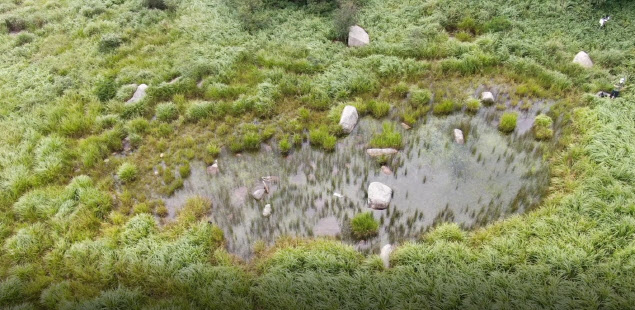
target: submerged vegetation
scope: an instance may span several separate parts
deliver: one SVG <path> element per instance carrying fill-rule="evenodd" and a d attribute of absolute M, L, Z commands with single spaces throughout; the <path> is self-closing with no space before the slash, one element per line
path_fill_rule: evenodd
<path fill-rule="evenodd" d="M 20 309 L 61 308 L 135 309 L 148 308 L 256 309 L 322 309 L 491 308 L 632 308 L 635 300 L 635 174 L 635 98 L 627 88 L 618 100 L 602 99 L 585 94 L 611 90 L 614 80 L 634 74 L 633 1 L 425 1 L 373 0 L 361 1 L 159 0 L 53 1 L 25 0 L 0 3 L 0 187 L 0 307 Z M 425 126 L 426 119 L 459 111 L 468 91 L 498 88 L 501 84 L 511 89 L 509 104 L 497 97 L 501 132 L 515 131 L 518 115 L 539 100 L 556 99 L 549 113 L 537 116 L 532 128 L 539 150 L 550 163 L 551 183 L 546 200 L 535 210 L 468 233 L 454 224 L 442 224 L 411 243 L 398 245 L 385 271 L 375 255 L 367 257 L 337 240 L 282 239 L 246 264 L 225 250 L 226 233 L 206 218 L 214 209 L 207 197 L 193 197 L 172 220 L 161 199 L 184 185 L 193 159 L 212 164 L 225 148 L 236 153 L 261 150 L 262 144 L 276 144 L 282 153 L 291 153 L 305 141 L 332 152 L 341 133 L 337 124 L 342 105 L 353 102 L 361 113 L 384 119 L 383 130 L 368 143 L 373 147 L 403 147 L 398 120 L 412 126 Z M 372 44 L 361 48 L 346 48 L 346 29 L 355 22 L 369 32 Z M 588 70 L 570 62 L 581 48 L 590 54 L 596 65 Z M 136 102 L 127 102 L 140 84 L 148 84 L 147 96 Z M 597 19 L 605 12 L 613 17 L 604 30 L 597 29 Z M 467 100 L 466 109 L 473 113 L 485 108 L 476 100 Z M 374 227 L 366 218 L 363 235 Z"/>

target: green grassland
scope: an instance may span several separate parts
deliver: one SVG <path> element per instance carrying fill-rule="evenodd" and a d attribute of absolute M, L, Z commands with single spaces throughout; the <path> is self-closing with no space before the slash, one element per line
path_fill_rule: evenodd
<path fill-rule="evenodd" d="M 157 0 L 9 0 L 0 2 L 0 307 L 16 309 L 441 309 L 471 308 L 532 309 L 635 309 L 635 97 L 628 87 L 617 100 L 595 98 L 589 94 L 609 90 L 619 77 L 635 77 L 635 3 L 630 1 L 378 0 L 358 1 L 356 21 L 370 33 L 371 45 L 353 50 L 338 39 L 342 22 L 351 21 L 353 9 L 324 8 L 322 1 L 302 1 Z M 511 90 L 511 100 L 551 98 L 557 102 L 535 131 L 550 167 L 551 183 L 545 200 L 537 210 L 500 221 L 474 231 L 465 231 L 453 224 L 444 224 L 422 235 L 419 240 L 397 246 L 387 270 L 378 255 L 365 256 L 337 240 L 282 238 L 272 249 L 258 244 L 254 261 L 244 262 L 225 251 L 223 232 L 205 219 L 212 202 L 193 196 L 173 221 L 155 221 L 167 213 L 162 201 L 149 193 L 169 195 L 182 186 L 194 159 L 212 163 L 223 147 L 235 152 L 257 151 L 261 142 L 268 141 L 287 153 L 309 138 L 314 146 L 330 152 L 342 133 L 336 122 L 345 103 L 355 105 L 361 114 L 385 119 L 385 131 L 374 140 L 378 146 L 401 147 L 401 137 L 392 136 L 390 122 L 420 126 L 424 117 L 441 117 L 449 113 L 471 113 L 481 107 L 464 94 L 469 85 L 504 85 Z M 124 104 L 135 90 L 129 84 L 149 84 L 147 98 L 134 104 Z M 596 66 L 587 70 L 570 62 L 580 49 L 589 53 Z M 613 17 L 605 29 L 599 29 L 598 19 L 607 13 Z M 500 115 L 523 108 L 502 106 Z M 397 115 L 386 115 L 391 106 Z"/>

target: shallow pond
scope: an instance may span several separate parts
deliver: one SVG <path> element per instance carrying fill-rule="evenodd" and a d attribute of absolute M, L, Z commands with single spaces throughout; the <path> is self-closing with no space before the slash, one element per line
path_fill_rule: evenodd
<path fill-rule="evenodd" d="M 368 118 L 361 119 L 352 133 L 339 141 L 335 152 L 327 153 L 305 144 L 285 158 L 266 145 L 261 152 L 239 156 L 223 153 L 218 160 L 219 173 L 210 175 L 202 162 L 192 162 L 192 175 L 186 180 L 183 188 L 165 200 L 172 218 L 189 197 L 197 195 L 208 197 L 212 200 L 211 221 L 223 228 L 228 244 L 228 250 L 244 258 L 250 257 L 254 243 L 261 240 L 271 245 L 279 236 L 336 236 L 364 251 L 377 251 L 383 244 L 415 239 L 425 230 L 440 222 L 451 221 L 470 229 L 514 213 L 521 213 L 539 203 L 548 183 L 548 171 L 535 142 L 520 129 L 508 137 L 497 132 L 494 114 L 499 113 L 492 108 L 484 109 L 476 116 L 458 114 L 440 118 L 430 117 L 424 122 L 409 131 L 397 126 L 403 135 L 405 148 L 392 158 L 386 169 L 365 153 L 366 147 L 373 133 L 381 130 L 381 122 Z M 357 241 L 352 238 L 349 229 L 349 221 L 356 213 L 371 211 L 381 224 L 378 236 L 367 241 Z M 373 210 L 367 207 L 366 190 L 372 181 L 380 181 L 393 189 L 393 198 L 387 210 Z M 453 128 L 461 128 L 465 135 L 465 145 L 455 144 L 453 134 Z M 260 202 L 254 199 L 250 193 L 267 185 L 269 191 Z M 269 217 L 263 217 L 262 212 L 265 204 L 271 204 L 273 212 Z M 536 111 L 530 111 L 519 117 L 519 124 L 524 118 L 533 120 Z"/>

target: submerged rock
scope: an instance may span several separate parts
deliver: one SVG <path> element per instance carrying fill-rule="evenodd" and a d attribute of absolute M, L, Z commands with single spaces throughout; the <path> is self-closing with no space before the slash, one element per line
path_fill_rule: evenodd
<path fill-rule="evenodd" d="M 390 244 L 385 244 L 381 249 L 380 255 L 379 255 L 383 263 L 385 268 L 389 268 L 390 266 L 389 257 L 393 250 L 393 246 Z"/>
<path fill-rule="evenodd" d="M 272 208 L 270 204 L 266 204 L 263 210 L 263 213 L 262 213 L 264 217 L 266 217 L 270 216 L 272 212 Z"/>
<path fill-rule="evenodd" d="M 260 200 L 264 197 L 265 193 L 265 189 L 261 188 L 259 189 L 257 189 L 252 192 L 252 197 L 257 200 Z"/>
<path fill-rule="evenodd" d="M 367 149 L 366 151 L 369 156 L 374 157 L 388 155 L 393 155 L 399 152 L 398 151 L 398 150 L 391 148 L 387 148 L 381 149 L 373 148 L 371 149 Z"/>
<path fill-rule="evenodd" d="M 343 109 L 339 124 L 342 128 L 345 133 L 350 133 L 354 128 L 357 123 L 358 119 L 358 114 L 356 108 L 352 106 L 348 105 Z"/>
<path fill-rule="evenodd" d="M 382 183 L 378 182 L 372 182 L 368 188 L 368 203 L 371 208 L 381 210 L 386 209 L 391 200 L 392 194 L 392 189 L 386 185 Z"/>
<path fill-rule="evenodd" d="M 490 92 L 483 92 L 481 95 L 481 100 L 483 103 L 490 104 L 494 103 L 495 101 L 493 94 Z"/>
<path fill-rule="evenodd" d="M 126 102 L 129 103 L 135 103 L 140 101 L 145 98 L 146 94 L 146 90 L 148 87 L 148 85 L 144 84 L 142 84 L 138 86 L 135 92 L 132 97 Z"/>
<path fill-rule="evenodd" d="M 577 54 L 576 54 L 573 60 L 573 63 L 576 63 L 585 68 L 589 68 L 593 67 L 593 63 L 590 57 L 586 52 L 582 51 L 581 51 Z"/>
<path fill-rule="evenodd" d="M 464 144 L 464 137 L 463 132 L 459 129 L 454 129 L 454 134 L 455 142 L 458 144 Z"/>
<path fill-rule="evenodd" d="M 359 47 L 364 46 L 370 43 L 369 36 L 367 32 L 362 28 L 356 25 L 350 27 L 348 37 L 348 46 L 351 47 Z"/>
<path fill-rule="evenodd" d="M 392 171 L 389 167 L 384 165 L 385 166 L 381 166 L 381 170 L 384 174 L 388 175 L 392 175 L 393 172 Z"/>

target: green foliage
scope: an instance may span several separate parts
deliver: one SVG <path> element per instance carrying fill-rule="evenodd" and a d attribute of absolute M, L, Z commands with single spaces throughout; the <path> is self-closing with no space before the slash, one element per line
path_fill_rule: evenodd
<path fill-rule="evenodd" d="M 208 154 L 215 158 L 216 156 L 217 158 L 221 151 L 221 149 L 217 145 L 213 143 L 209 143 L 206 148 Z"/>
<path fill-rule="evenodd" d="M 397 131 L 396 127 L 393 123 L 387 122 L 382 123 L 382 129 L 383 129 L 381 133 L 375 133 L 372 138 L 370 142 L 370 146 L 376 148 L 394 148 L 399 149 L 403 147 L 403 143 L 401 133 Z"/>
<path fill-rule="evenodd" d="M 340 1 L 340 5 L 334 14 L 334 38 L 341 41 L 344 41 L 348 38 L 349 28 L 357 23 L 357 16 L 358 8 L 355 2 L 350 0 L 348 1 Z"/>
<path fill-rule="evenodd" d="M 389 114 L 390 108 L 390 104 L 386 102 L 382 101 L 378 101 L 372 100 L 367 103 L 367 107 L 370 112 L 373 116 L 374 117 L 379 119 Z"/>
<path fill-rule="evenodd" d="M 481 104 L 480 100 L 473 98 L 471 98 L 467 100 L 466 105 L 467 110 L 472 113 L 476 113 L 481 108 Z"/>
<path fill-rule="evenodd" d="M 188 162 L 180 166 L 179 167 L 179 173 L 182 178 L 186 178 L 190 176 L 191 172 L 191 168 L 189 162 Z"/>
<path fill-rule="evenodd" d="M 288 137 L 283 137 L 279 142 L 279 146 L 278 144 L 281 153 L 284 154 L 288 154 L 290 151 L 292 147 L 291 141 L 290 143 Z"/>
<path fill-rule="evenodd" d="M 537 116 L 534 120 L 533 128 L 534 134 L 536 139 L 541 140 L 546 140 L 551 139 L 553 135 L 553 131 L 552 126 L 553 122 L 551 118 L 546 115 L 542 114 Z"/>
<path fill-rule="evenodd" d="M 425 105 L 429 104 L 432 97 L 432 93 L 429 90 L 425 89 L 412 89 L 410 92 L 410 102 L 412 107 L 416 108 Z"/>
<path fill-rule="evenodd" d="M 351 229 L 354 236 L 358 239 L 367 239 L 377 234 L 379 229 L 379 224 L 373 217 L 372 212 L 367 212 L 365 213 L 360 213 L 354 216 L 351 221 Z"/>
<path fill-rule="evenodd" d="M 161 103 L 156 106 L 156 115 L 157 119 L 164 122 L 168 122 L 178 118 L 179 112 L 177 107 L 174 103 L 170 102 L 166 103 Z"/>
<path fill-rule="evenodd" d="M 440 103 L 435 104 L 433 108 L 433 113 L 436 115 L 446 115 L 450 114 L 455 111 L 456 107 L 455 102 L 449 99 L 445 99 Z"/>
<path fill-rule="evenodd" d="M 499 121 L 498 129 L 502 132 L 507 133 L 511 133 L 516 127 L 516 126 L 518 115 L 516 112 L 506 112 L 501 115 L 500 122 Z"/>
<path fill-rule="evenodd" d="M 117 171 L 117 175 L 122 181 L 127 183 L 133 181 L 137 178 L 138 172 L 137 166 L 132 163 L 126 162 L 121 165 L 120 166 Z"/>
<path fill-rule="evenodd" d="M 177 218 L 179 222 L 184 223 L 191 223 L 195 222 L 200 219 L 209 212 L 212 206 L 212 202 L 206 198 L 196 196 L 198 197 L 192 197 L 188 199 L 183 207 L 179 211 Z"/>
<path fill-rule="evenodd" d="M 116 49 L 123 44 L 123 38 L 121 37 L 117 34 L 107 34 L 102 37 L 98 45 L 98 48 L 101 53 L 109 53 L 114 52 L 115 48 Z"/>
<path fill-rule="evenodd" d="M 315 129 L 310 130 L 309 135 L 309 140 L 312 145 L 321 147 L 325 150 L 329 151 L 333 151 L 336 145 L 337 139 L 334 135 L 330 134 L 328 129 L 325 125 Z"/>
<path fill-rule="evenodd" d="M 117 87 L 113 78 L 104 78 L 99 82 L 97 83 L 95 92 L 100 101 L 104 102 L 109 100 L 115 97 L 117 91 Z"/>

